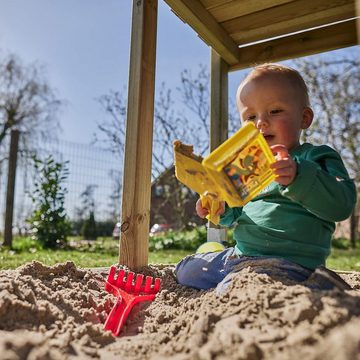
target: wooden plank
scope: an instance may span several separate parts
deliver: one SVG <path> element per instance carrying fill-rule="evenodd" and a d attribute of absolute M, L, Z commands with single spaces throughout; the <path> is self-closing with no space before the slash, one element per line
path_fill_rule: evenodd
<path fill-rule="evenodd" d="M 237 32 L 233 34 L 233 38 L 239 45 L 274 37 L 282 35 L 328 24 L 338 21 L 349 19 L 355 16 L 355 10 L 353 4 L 348 4 L 337 8 L 333 8 L 303 16 L 294 17 L 291 21 L 288 21 L 273 23 L 271 25 L 241 32 Z"/>
<path fill-rule="evenodd" d="M 214 49 L 211 49 L 210 99 L 210 149 L 211 151 L 218 147 L 223 142 L 227 139 L 228 135 L 228 72 L 229 66 Z M 207 241 L 226 241 L 226 231 L 219 226 L 212 224 L 209 220 L 208 224 L 207 235 Z"/>
<path fill-rule="evenodd" d="M 239 63 L 235 66 L 230 67 L 230 71 L 246 68 L 260 63 L 277 61 L 300 57 L 341 48 L 355 45 L 357 44 L 356 27 L 356 19 L 312 30 L 257 44 L 248 46 L 241 48 L 241 54 Z"/>
<path fill-rule="evenodd" d="M 165 0 L 168 5 L 169 5 L 179 18 L 190 25 L 207 44 L 216 50 L 218 53 L 228 64 L 233 65 L 238 62 L 239 50 L 235 43 L 207 10 L 203 6 L 199 0 Z"/>
<path fill-rule="evenodd" d="M 201 1 L 203 5 L 206 9 L 212 8 L 226 3 L 230 3 L 234 1 L 232 0 L 201 0 Z"/>
<path fill-rule="evenodd" d="M 244 16 L 221 24 L 237 44 L 245 44 L 251 42 L 278 36 L 319 26 L 328 24 L 337 21 L 345 20 L 355 16 L 355 5 L 353 0 L 338 0 L 330 2 L 327 0 L 301 0 L 246 16 Z"/>
<path fill-rule="evenodd" d="M 360 42 L 360 0 L 356 0 L 356 13 L 358 18 L 357 19 L 357 29 L 358 41 L 358 45 Z"/>
<path fill-rule="evenodd" d="M 255 0 L 251 1 L 247 0 L 217 1 L 203 0 L 202 2 L 204 6 L 212 15 L 219 22 L 223 22 L 233 18 L 242 16 L 260 11 L 266 9 L 275 7 L 282 4 L 290 3 L 295 0 Z"/>
<path fill-rule="evenodd" d="M 211 51 L 211 70 L 210 113 L 210 150 L 212 151 L 228 138 L 228 70 L 229 68 L 227 64 L 213 48 Z"/>
<path fill-rule="evenodd" d="M 155 74 L 156 44 L 157 18 L 158 0 L 133 0 L 131 44 L 128 101 L 126 134 L 125 155 L 122 196 L 122 222 L 121 229 L 119 263 L 135 269 L 148 264 L 148 243 L 150 208 L 151 180 L 152 143 L 153 127 Z"/>

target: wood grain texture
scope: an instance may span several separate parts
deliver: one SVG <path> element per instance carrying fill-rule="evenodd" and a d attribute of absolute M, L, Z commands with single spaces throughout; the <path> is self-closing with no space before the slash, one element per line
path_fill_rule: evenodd
<path fill-rule="evenodd" d="M 227 64 L 216 51 L 212 49 L 211 52 L 211 70 L 210 113 L 210 149 L 211 151 L 218 147 L 223 142 L 227 139 L 228 135 L 228 72 L 229 68 Z"/>
<path fill-rule="evenodd" d="M 332 25 L 277 39 L 261 43 L 240 48 L 241 52 L 239 63 L 235 66 L 231 67 L 230 71 L 241 69 L 265 62 L 270 62 L 305 56 L 318 53 L 356 45 L 357 44 L 356 23 L 355 19 Z"/>
<path fill-rule="evenodd" d="M 355 5 L 353 0 L 337 0 L 329 2 L 328 0 L 299 0 L 290 3 L 238 18 L 222 23 L 224 28 L 234 40 L 238 44 L 244 44 L 294 32 L 308 29 L 314 27 L 328 24 L 337 21 L 345 20 L 355 16 Z"/>
<path fill-rule="evenodd" d="M 148 245 L 151 187 L 151 171 L 154 101 L 155 73 L 156 45 L 157 17 L 157 0 L 134 0 L 133 5 L 130 63 L 126 135 L 124 167 L 122 199 L 122 218 L 119 263 L 135 269 L 148 264 Z"/>
<path fill-rule="evenodd" d="M 203 0 L 202 2 L 204 6 L 212 15 L 219 22 L 223 22 L 230 19 L 254 13 L 262 10 L 271 8 L 276 7 L 280 5 L 293 2 L 295 0 L 243 0 L 221 1 Z"/>
<path fill-rule="evenodd" d="M 165 1 L 177 15 L 181 19 L 192 27 L 196 31 L 200 38 L 210 46 L 215 49 L 226 62 L 231 65 L 236 64 L 238 60 L 239 50 L 236 44 L 208 11 L 203 6 L 199 0 L 165 0 Z"/>

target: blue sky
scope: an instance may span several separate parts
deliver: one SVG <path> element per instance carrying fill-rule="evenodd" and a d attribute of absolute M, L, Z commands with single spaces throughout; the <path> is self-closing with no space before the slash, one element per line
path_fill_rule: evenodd
<path fill-rule="evenodd" d="M 79 194 L 89 183 L 99 185 L 96 194 L 97 209 L 104 215 L 106 206 L 109 201 L 108 196 L 112 191 L 112 187 L 107 170 L 119 167 L 115 159 L 94 149 L 98 157 L 96 161 L 88 156 L 88 148 L 78 144 L 89 144 L 97 130 L 97 124 L 102 122 L 106 116 L 96 99 L 112 90 L 126 91 L 128 77 L 132 0 L 0 0 L 0 55 L 15 53 L 26 63 L 37 61 L 46 66 L 46 75 L 51 86 L 57 90 L 57 96 L 67 101 L 67 105 L 59 117 L 63 130 L 58 139 L 77 144 L 69 144 L 62 150 L 73 165 L 68 185 L 69 193 L 67 206 L 70 211 L 79 204 Z M 200 64 L 209 65 L 210 50 L 189 26 L 180 21 L 170 10 L 163 0 L 159 0 L 156 84 L 158 88 L 163 81 L 170 88 L 174 90 L 180 84 L 180 72 L 185 69 L 192 69 L 196 75 Z M 234 99 L 237 85 L 243 76 L 242 72 L 236 72 L 229 75 L 229 98 Z M 18 213 L 14 218 L 22 218 Z M 95 175 L 102 176 L 99 181 Z M 71 157 L 77 156 L 80 160 Z"/>
<path fill-rule="evenodd" d="M 89 143 L 100 122 L 104 119 L 105 115 L 96 99 L 111 89 L 124 91 L 128 80 L 129 52 L 132 0 L 60 0 L 56 1 L 42 0 L 0 0 L 0 51 L 7 53 L 12 52 L 17 54 L 26 62 L 38 61 L 46 66 L 46 73 L 50 83 L 57 91 L 58 97 L 68 102 L 60 117 L 63 132 L 59 135 L 60 139 L 81 143 Z M 174 89 L 179 85 L 180 72 L 185 69 L 198 69 L 199 64 L 209 64 L 210 50 L 197 36 L 192 29 L 177 18 L 163 1 L 159 0 L 156 79 L 158 87 L 164 80 L 168 87 Z M 229 96 L 235 95 L 236 86 L 242 75 L 238 71 L 229 76 Z"/>
<path fill-rule="evenodd" d="M 69 191 L 66 201 L 67 210 L 71 215 L 75 206 L 79 206 L 79 196 L 88 184 L 98 185 L 95 194 L 98 219 L 105 216 L 110 193 L 113 187 L 108 173 L 108 169 L 120 167 L 116 159 L 94 148 L 95 154 L 89 152 L 89 147 L 84 148 L 78 143 L 89 144 L 97 130 L 97 124 L 103 121 L 106 115 L 96 100 L 111 89 L 125 91 L 128 79 L 132 0 L 0 0 L 0 54 L 15 53 L 26 63 L 37 61 L 46 66 L 46 75 L 51 86 L 57 90 L 57 97 L 67 100 L 67 105 L 59 117 L 63 131 L 59 136 L 63 147 L 59 149 L 70 162 L 70 175 L 67 185 Z M 165 80 L 168 87 L 175 88 L 179 84 L 180 72 L 186 68 L 198 68 L 199 63 L 208 64 L 210 53 L 209 49 L 197 36 L 194 31 L 175 16 L 164 2 L 159 0 L 157 52 L 157 87 Z M 25 215 L 19 212 L 23 201 L 27 210 L 29 200 L 24 194 L 21 174 L 19 172 L 18 181 L 15 219 L 22 219 Z M 0 193 L 0 212 L 5 204 L 1 202 L 4 197 Z M 0 190 L 6 187 L 0 185 Z M 115 204 L 120 207 L 120 202 Z"/>
<path fill-rule="evenodd" d="M 96 99 L 110 89 L 123 90 L 127 83 L 128 75 L 132 1 L 128 0 L 63 0 L 59 1 L 39 0 L 0 0 L 1 7 L 0 20 L 0 41 L 2 53 L 16 52 L 25 62 L 38 61 L 46 66 L 46 74 L 50 83 L 57 91 L 58 97 L 68 101 L 60 118 L 63 132 L 59 137 L 70 141 L 88 143 L 96 130 L 96 126 L 105 116 Z M 174 87 L 178 84 L 180 71 L 185 68 L 198 67 L 199 63 L 207 64 L 209 60 L 209 49 L 186 24 L 180 21 L 163 1 L 159 1 L 157 52 L 157 85 L 164 81 L 170 87 Z"/>

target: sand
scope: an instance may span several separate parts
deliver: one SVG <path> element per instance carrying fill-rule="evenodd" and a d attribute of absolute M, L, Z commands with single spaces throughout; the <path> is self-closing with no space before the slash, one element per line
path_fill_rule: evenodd
<path fill-rule="evenodd" d="M 163 282 L 162 289 L 154 301 L 135 308 L 119 337 L 115 338 L 108 332 L 103 330 L 102 325 L 114 302 L 114 297 L 103 290 L 106 272 L 79 269 L 71 262 L 50 267 L 34 261 L 15 270 L 0 271 L 0 359 L 155 359 L 195 360 L 226 359 L 328 359 L 360 359 L 360 273 L 344 273 L 340 275 L 352 286 L 352 290 L 315 291 L 301 285 L 282 282 L 267 275 L 254 273 L 250 268 L 245 268 L 235 276 L 231 285 L 224 294 L 218 295 L 214 290 L 200 291 L 183 287 L 177 284 L 173 276 L 173 266 L 150 266 L 142 269 L 142 273 L 161 277 Z"/>

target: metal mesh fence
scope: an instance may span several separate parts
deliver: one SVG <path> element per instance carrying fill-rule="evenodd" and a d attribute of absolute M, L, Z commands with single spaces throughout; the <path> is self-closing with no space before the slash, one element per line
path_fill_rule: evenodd
<path fill-rule="evenodd" d="M 121 203 L 120 194 L 122 167 L 122 161 L 112 153 L 99 147 L 61 140 L 44 142 L 37 150 L 37 157 L 44 159 L 51 154 L 55 161 L 62 162 L 68 161 L 69 176 L 64 184 L 67 190 L 65 201 L 65 206 L 68 217 L 74 221 L 78 220 L 82 205 L 82 199 L 81 195 L 90 185 L 93 189 L 92 197 L 94 201 L 95 219 L 99 221 L 111 221 L 116 222 L 119 217 Z M 14 212 L 14 232 L 26 229 L 26 220 L 32 213 L 34 206 L 29 195 L 34 189 L 34 170 L 30 156 L 20 152 L 18 156 L 15 191 Z M 1 162 L 0 171 L 0 232 L 3 233 L 6 202 L 7 168 L 7 160 Z M 2 159 L 6 158 L 8 154 L 2 154 Z"/>

